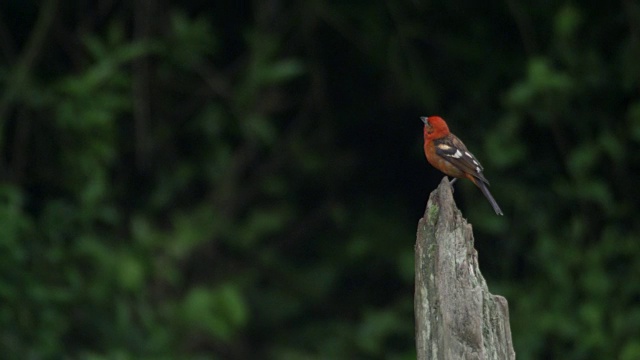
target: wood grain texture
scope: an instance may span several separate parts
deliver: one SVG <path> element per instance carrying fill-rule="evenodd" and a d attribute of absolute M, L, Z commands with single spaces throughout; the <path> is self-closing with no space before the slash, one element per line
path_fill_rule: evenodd
<path fill-rule="evenodd" d="M 462 216 L 453 199 L 451 187 L 445 177 L 436 190 L 431 193 L 424 216 L 419 222 L 415 250 L 416 269 L 414 306 L 416 321 L 416 336 L 417 356 L 419 360 L 434 359 L 450 360 L 457 359 L 515 359 L 509 322 L 508 302 L 504 297 L 491 294 L 480 271 L 471 227 Z"/>

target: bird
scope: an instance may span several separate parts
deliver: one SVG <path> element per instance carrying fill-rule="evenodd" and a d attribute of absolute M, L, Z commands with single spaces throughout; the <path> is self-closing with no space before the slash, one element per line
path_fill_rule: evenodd
<path fill-rule="evenodd" d="M 473 154 L 469 151 L 462 141 L 450 131 L 448 126 L 444 119 L 439 116 L 420 117 L 424 125 L 424 150 L 427 160 L 431 165 L 445 174 L 455 178 L 449 183 L 453 185 L 458 178 L 466 178 L 473 182 L 481 191 L 493 208 L 497 215 L 503 215 L 502 211 L 488 189 L 489 183 L 483 173 L 483 167 Z"/>

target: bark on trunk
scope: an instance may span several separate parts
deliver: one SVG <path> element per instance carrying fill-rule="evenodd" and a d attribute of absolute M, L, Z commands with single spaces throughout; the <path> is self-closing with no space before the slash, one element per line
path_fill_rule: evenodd
<path fill-rule="evenodd" d="M 435 191 L 431 193 L 424 216 L 419 222 L 415 250 L 416 270 L 414 307 L 416 320 L 416 336 L 417 356 L 419 360 L 434 359 L 448 360 L 459 359 L 515 359 L 509 322 L 508 303 L 504 297 L 491 294 L 479 269 L 471 225 L 467 223 L 454 203 L 451 187 L 445 177 Z"/>

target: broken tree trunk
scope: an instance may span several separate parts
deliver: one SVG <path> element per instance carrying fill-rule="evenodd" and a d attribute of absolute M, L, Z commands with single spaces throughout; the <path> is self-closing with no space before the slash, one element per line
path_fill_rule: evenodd
<path fill-rule="evenodd" d="M 417 359 L 421 360 L 488 359 L 515 359 L 511 336 L 507 301 L 504 297 L 491 294 L 479 269 L 471 225 L 467 223 L 454 203 L 451 186 L 445 176 L 436 190 L 431 193 L 424 216 L 419 222 L 415 250 L 415 303 Z"/>

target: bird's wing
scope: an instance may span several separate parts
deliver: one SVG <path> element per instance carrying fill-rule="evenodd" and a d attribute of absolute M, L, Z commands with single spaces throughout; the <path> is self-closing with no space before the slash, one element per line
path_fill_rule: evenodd
<path fill-rule="evenodd" d="M 464 172 L 471 175 L 489 185 L 489 182 L 482 173 L 483 167 L 473 154 L 467 150 L 466 146 L 454 134 L 450 134 L 440 139 L 434 140 L 434 144 L 436 153 Z"/>

